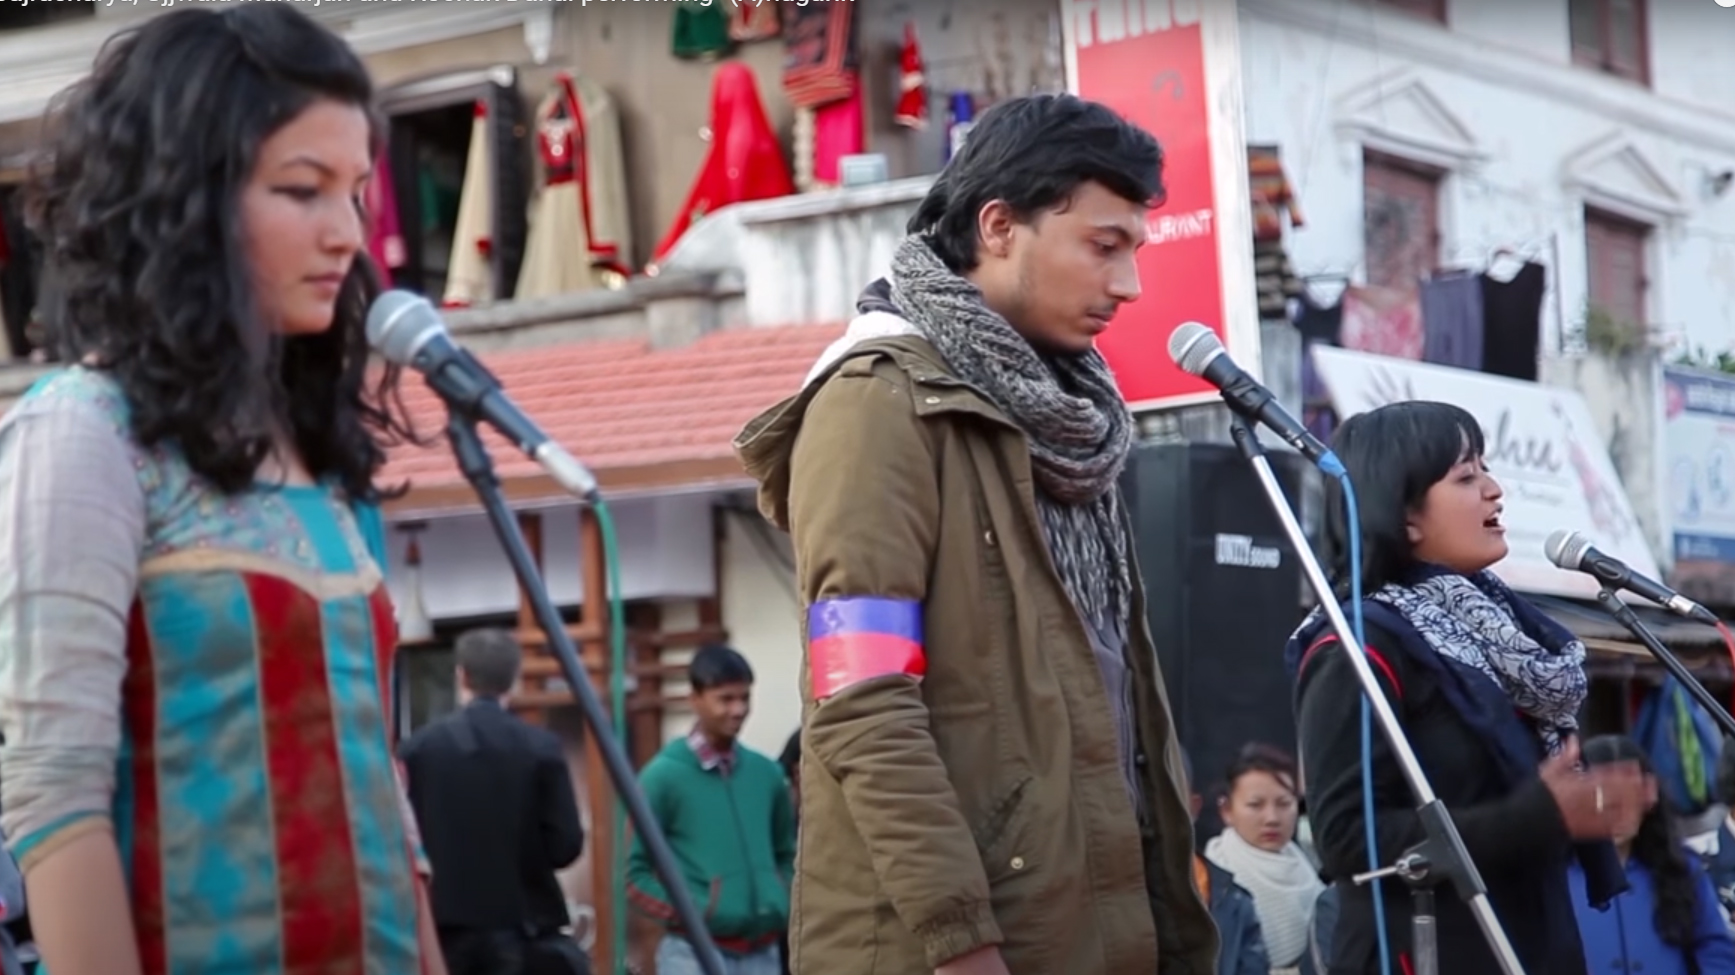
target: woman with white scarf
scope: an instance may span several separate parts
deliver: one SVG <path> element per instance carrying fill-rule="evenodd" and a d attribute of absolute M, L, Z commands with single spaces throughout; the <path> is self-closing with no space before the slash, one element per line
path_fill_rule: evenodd
<path fill-rule="evenodd" d="M 1206 845 L 1205 857 L 1232 874 L 1236 882 L 1252 895 L 1274 974 L 1300 972 L 1307 951 L 1314 906 L 1324 887 L 1314 864 L 1295 841 L 1299 804 L 1295 761 L 1278 749 L 1254 742 L 1244 747 L 1226 775 L 1227 789 L 1218 806 L 1226 828 Z"/>

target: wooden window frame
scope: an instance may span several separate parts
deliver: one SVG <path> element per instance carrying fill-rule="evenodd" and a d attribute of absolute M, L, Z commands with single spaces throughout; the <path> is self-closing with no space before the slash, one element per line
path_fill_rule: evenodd
<path fill-rule="evenodd" d="M 1364 213 L 1364 227 L 1362 237 L 1364 252 L 1363 262 L 1368 285 L 1416 289 L 1421 278 L 1436 271 L 1440 265 L 1443 251 L 1443 193 L 1447 171 L 1402 157 L 1364 147 L 1362 185 Z M 1415 268 L 1417 280 L 1396 282 L 1375 279 L 1374 271 L 1377 259 L 1371 251 L 1365 221 L 1369 198 L 1369 187 L 1371 174 L 1380 171 L 1430 184 L 1433 189 L 1429 197 L 1431 236 L 1425 243 L 1424 266 Z"/>
<path fill-rule="evenodd" d="M 1650 8 L 1648 0 L 1628 0 L 1635 8 L 1635 45 L 1637 64 L 1624 66 L 1614 62 L 1614 29 L 1611 6 L 1612 0 L 1577 0 L 1594 6 L 1597 33 L 1593 44 L 1584 44 L 1579 37 L 1568 37 L 1573 64 L 1649 87 L 1650 81 L 1649 18 Z M 1572 19 L 1569 6 L 1576 0 L 1567 0 L 1569 7 L 1569 32 Z"/>
<path fill-rule="evenodd" d="M 389 128 L 397 117 L 481 101 L 488 103 L 495 124 L 490 126 L 496 168 L 491 238 L 496 244 L 489 259 L 495 304 L 513 300 L 528 241 L 529 179 L 529 154 L 532 150 L 530 113 L 532 108 L 523 95 L 518 71 L 505 65 L 484 69 L 440 73 L 394 86 L 379 95 L 380 108 Z M 394 145 L 388 164 L 393 167 L 394 182 L 400 195 L 406 186 L 414 186 L 412 161 Z M 420 232 L 406 220 L 405 236 Z M 429 293 L 428 298 L 438 304 L 441 296 Z"/>
<path fill-rule="evenodd" d="M 1624 315 L 1626 309 L 1615 308 L 1596 293 L 1598 282 L 1609 282 L 1612 278 L 1599 255 L 1599 245 L 1608 237 L 1629 236 L 1637 245 L 1636 320 L 1630 323 L 1645 329 L 1651 326 L 1651 244 L 1656 228 L 1641 221 L 1587 205 L 1584 210 L 1586 268 L 1590 284 L 1587 290 L 1587 303 L 1603 307 L 1607 313 Z"/>

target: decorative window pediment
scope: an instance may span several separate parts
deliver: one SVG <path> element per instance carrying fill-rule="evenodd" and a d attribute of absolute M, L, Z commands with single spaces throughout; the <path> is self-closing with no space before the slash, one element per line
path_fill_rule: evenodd
<path fill-rule="evenodd" d="M 1341 96 L 1336 103 L 1336 126 L 1339 133 L 1359 141 L 1368 148 L 1448 169 L 1457 169 L 1487 156 L 1469 127 L 1426 82 L 1401 70 L 1372 78 Z"/>
<path fill-rule="evenodd" d="M 1686 214 L 1690 208 L 1684 195 L 1662 166 L 1623 133 L 1616 131 L 1568 155 L 1563 166 L 1563 183 L 1570 189 L 1582 194 L 1586 202 L 1601 209 L 1648 223 L 1660 223 Z"/>

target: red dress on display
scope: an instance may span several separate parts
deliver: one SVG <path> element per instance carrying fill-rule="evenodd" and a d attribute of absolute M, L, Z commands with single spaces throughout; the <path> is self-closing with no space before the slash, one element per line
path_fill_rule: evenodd
<path fill-rule="evenodd" d="M 793 194 L 795 190 L 783 150 L 770 123 L 750 69 L 738 62 L 720 64 L 714 77 L 710 121 L 711 145 L 685 204 L 653 253 L 653 263 L 660 263 L 690 227 L 708 213 L 726 205 Z"/>

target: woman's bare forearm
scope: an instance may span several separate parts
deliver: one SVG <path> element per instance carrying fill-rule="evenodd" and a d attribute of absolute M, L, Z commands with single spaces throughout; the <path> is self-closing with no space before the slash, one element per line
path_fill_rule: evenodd
<path fill-rule="evenodd" d="M 447 975 L 447 971 L 432 915 L 427 883 L 424 879 L 418 878 L 416 883 L 417 897 L 418 940 L 421 952 L 424 958 L 423 971 L 424 975 Z"/>
<path fill-rule="evenodd" d="M 139 975 L 141 968 L 127 886 L 112 830 L 100 828 L 73 837 L 28 868 L 26 876 L 31 927 L 46 970 L 56 975 Z"/>

